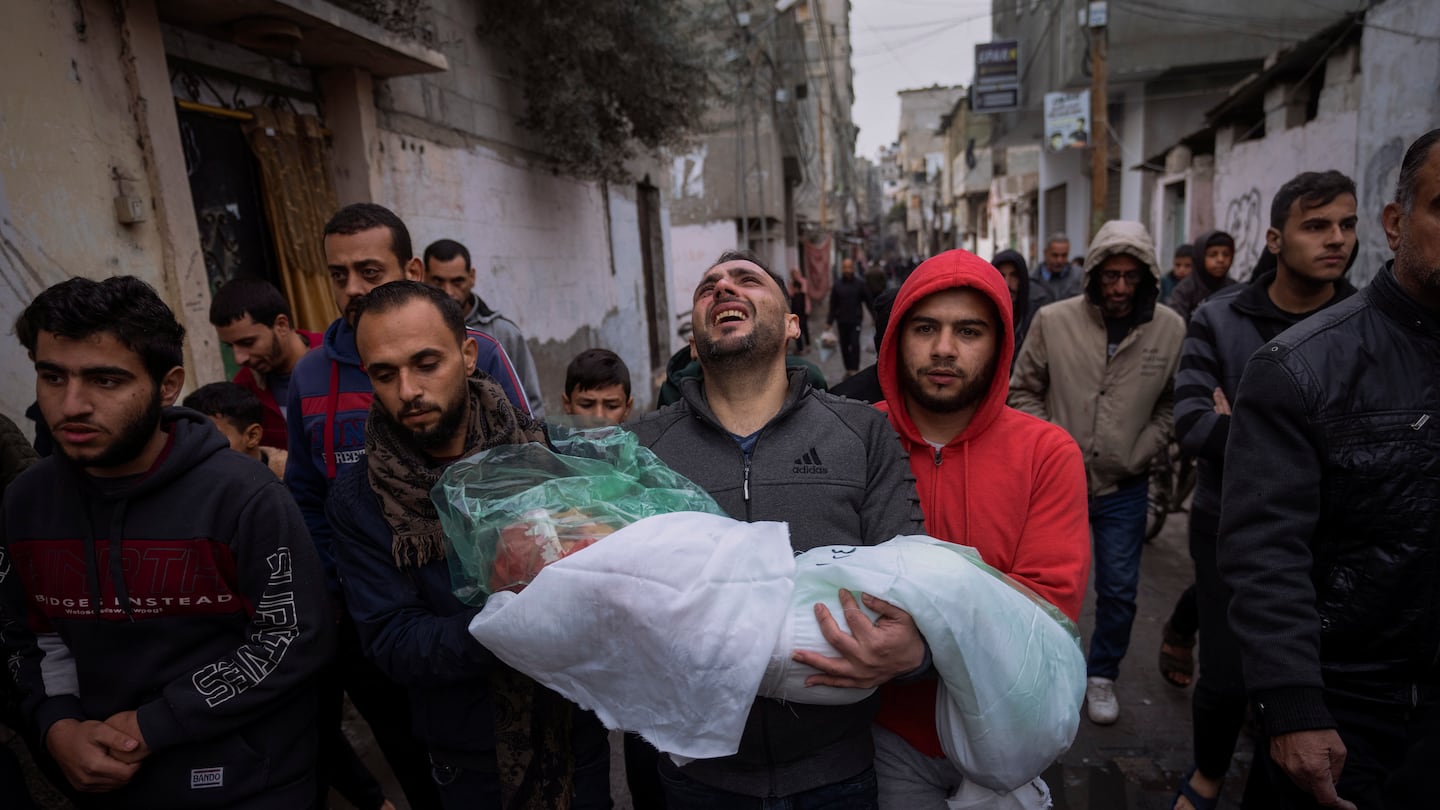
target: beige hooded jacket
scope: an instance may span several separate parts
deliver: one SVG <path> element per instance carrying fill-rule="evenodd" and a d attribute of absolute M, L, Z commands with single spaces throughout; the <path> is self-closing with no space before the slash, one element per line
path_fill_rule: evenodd
<path fill-rule="evenodd" d="M 1009 398 L 1010 406 L 1065 427 L 1080 446 L 1085 461 L 1089 494 L 1097 497 L 1115 491 L 1119 482 L 1146 472 L 1151 459 L 1169 442 L 1173 416 L 1173 383 L 1186 327 L 1178 314 L 1157 302 L 1160 276 L 1150 235 L 1140 222 L 1110 221 L 1103 226 L 1092 241 L 1084 267 L 1085 293 L 1043 307 L 1034 314 L 1030 331 L 1014 363 Z M 1098 301 L 1096 272 L 1105 259 L 1117 254 L 1127 254 L 1141 261 L 1150 275 L 1149 283 L 1142 282 L 1136 293 L 1137 324 L 1120 343 L 1113 357 L 1107 360 L 1107 330 Z"/>

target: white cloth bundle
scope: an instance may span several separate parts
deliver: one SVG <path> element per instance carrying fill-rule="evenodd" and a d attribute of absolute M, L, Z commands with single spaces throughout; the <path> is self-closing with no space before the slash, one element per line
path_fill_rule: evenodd
<path fill-rule="evenodd" d="M 788 611 L 793 620 L 806 615 L 814 626 L 813 603 L 824 601 L 838 618 L 837 591 L 841 588 L 875 595 L 909 612 L 927 643 L 941 681 L 936 704 L 936 729 L 946 756 L 968 779 L 998 791 L 1009 791 L 1028 783 L 1069 747 L 1080 725 L 1080 705 L 1085 693 L 1085 658 L 1076 635 L 1058 610 L 983 562 L 975 549 L 919 535 L 899 537 L 876 546 L 838 546 L 810 549 L 795 560 L 795 588 Z M 805 676 L 814 671 L 791 664 L 787 678 L 775 679 L 773 664 L 764 683 L 772 689 L 761 694 L 806 703 L 832 701 L 806 699 Z M 789 650 L 775 650 L 771 661 L 788 661 Z M 859 690 L 829 690 L 854 693 L 856 701 L 866 695 Z"/>
<path fill-rule="evenodd" d="M 592 546 L 545 567 L 521 593 L 495 592 L 469 626 L 472 635 L 504 662 L 596 714 L 606 726 L 638 732 L 661 750 L 692 759 L 719 757 L 735 753 L 793 587 L 794 560 L 785 523 L 745 523 L 696 511 L 648 517 L 616 532 Z"/>
<path fill-rule="evenodd" d="M 873 547 L 821 547 L 792 558 L 784 524 L 740 522 L 696 512 L 647 518 L 545 568 L 521 594 L 496 593 L 470 625 L 472 634 L 502 660 L 597 714 L 607 726 L 639 732 L 661 750 L 689 759 L 734 754 L 754 695 L 807 703 L 837 704 L 859 701 L 874 691 L 803 686 L 814 670 L 789 660 L 792 650 L 809 649 L 835 657 L 814 620 L 813 603 L 824 602 L 844 629 L 838 589 L 870 593 L 909 611 L 927 641 L 942 684 L 937 701 L 937 729 L 947 756 L 969 780 L 992 790 L 1009 791 L 1028 783 L 1069 746 L 1078 728 L 1086 667 L 1075 633 L 1058 611 L 982 562 L 976 550 L 922 536 L 902 536 Z"/>

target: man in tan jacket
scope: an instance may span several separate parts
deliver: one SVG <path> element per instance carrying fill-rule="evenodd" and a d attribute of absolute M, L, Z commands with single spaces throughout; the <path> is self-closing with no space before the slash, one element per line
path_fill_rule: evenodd
<path fill-rule="evenodd" d="M 1177 313 L 1157 303 L 1160 276 L 1149 231 L 1139 222 L 1114 221 L 1106 223 L 1093 238 L 1085 263 L 1084 294 L 1047 305 L 1036 312 L 1026 340 L 1013 366 L 1009 405 L 1064 427 L 1081 447 L 1086 466 L 1096 594 L 1096 620 L 1089 653 L 1087 696 L 1089 718 L 1099 725 L 1117 721 L 1120 707 L 1113 688 L 1133 625 L 1147 507 L 1148 471 L 1151 458 L 1166 446 L 1172 427 L 1173 383 L 1186 327 Z"/>

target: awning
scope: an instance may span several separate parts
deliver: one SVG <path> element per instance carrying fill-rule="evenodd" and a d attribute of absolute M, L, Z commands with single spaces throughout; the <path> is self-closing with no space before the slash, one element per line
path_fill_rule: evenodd
<path fill-rule="evenodd" d="M 445 55 L 322 0 L 226 0 L 222 2 L 193 2 L 189 0 L 156 0 L 161 21 L 276 57 L 278 48 L 297 54 L 304 65 L 311 67 L 355 66 L 381 78 L 446 71 L 449 67 Z"/>

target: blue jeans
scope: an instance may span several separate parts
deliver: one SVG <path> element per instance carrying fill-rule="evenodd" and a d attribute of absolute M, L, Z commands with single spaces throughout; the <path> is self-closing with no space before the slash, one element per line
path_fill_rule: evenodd
<path fill-rule="evenodd" d="M 1089 520 L 1091 529 L 1096 600 L 1096 614 L 1088 661 L 1088 676 L 1114 679 L 1118 676 L 1120 662 L 1126 653 L 1136 612 L 1136 600 L 1148 502 L 1148 477 L 1107 495 L 1089 498 Z"/>
<path fill-rule="evenodd" d="M 849 779 L 785 797 L 762 798 L 732 793 L 702 783 L 688 777 L 676 768 L 660 768 L 660 778 L 665 791 L 667 806 L 671 810 L 879 810 L 876 772 L 872 767 Z"/>

